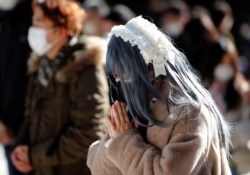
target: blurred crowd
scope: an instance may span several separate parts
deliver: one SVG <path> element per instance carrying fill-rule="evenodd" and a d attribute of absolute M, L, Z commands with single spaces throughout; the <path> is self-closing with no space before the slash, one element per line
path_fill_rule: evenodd
<path fill-rule="evenodd" d="M 39 169 L 39 165 L 51 161 L 52 166 L 60 164 L 61 159 L 65 159 L 63 164 L 71 164 L 67 168 L 80 170 L 78 164 L 86 160 L 86 150 L 90 143 L 102 135 L 101 117 L 107 114 L 109 104 L 108 93 L 105 71 L 105 50 L 108 34 L 113 26 L 123 24 L 132 18 L 141 15 L 156 23 L 161 30 L 171 37 L 177 47 L 185 54 L 192 65 L 202 78 L 204 85 L 212 95 L 221 112 L 232 127 L 232 145 L 230 161 L 232 173 L 236 175 L 250 174 L 250 48 L 250 14 L 243 19 L 240 24 L 236 20 L 235 12 L 231 4 L 227 1 L 221 0 L 209 1 L 209 7 L 204 4 L 196 4 L 180 0 L 166 0 L 130 1 L 124 1 L 86 0 L 82 1 L 64 0 L 0 0 L 0 113 L 0 142 L 5 145 L 6 158 L 8 158 L 10 175 L 22 174 L 22 169 L 29 171 L 28 163 L 37 168 L 37 172 L 49 175 L 50 170 Z M 32 147 L 32 155 L 28 158 L 21 152 L 29 152 Z M 238 26 L 237 36 L 232 30 L 236 22 Z M 75 163 L 74 158 L 82 155 L 83 160 Z M 67 171 L 59 165 L 55 171 L 60 172 Z M 19 159 L 24 159 L 29 162 L 24 166 Z M 45 151 L 48 158 L 43 158 L 40 153 Z M 73 137 L 83 141 L 74 142 Z M 70 153 L 71 148 L 78 153 Z M 85 149 L 81 149 L 79 145 L 84 145 Z M 44 15 L 48 20 L 44 20 Z M 42 28 L 47 30 L 38 30 Z"/>

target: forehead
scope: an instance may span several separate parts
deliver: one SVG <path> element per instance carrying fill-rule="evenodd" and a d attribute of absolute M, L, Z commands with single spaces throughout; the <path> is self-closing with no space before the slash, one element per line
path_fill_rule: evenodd
<path fill-rule="evenodd" d="M 41 7 L 37 6 L 33 9 L 33 13 L 32 22 L 39 25 L 48 26 L 52 26 L 53 24 L 53 23 L 44 13 Z"/>
<path fill-rule="evenodd" d="M 36 19 L 44 20 L 42 19 L 46 18 L 42 9 L 40 8 L 42 7 L 36 6 L 33 10 L 33 20 Z"/>

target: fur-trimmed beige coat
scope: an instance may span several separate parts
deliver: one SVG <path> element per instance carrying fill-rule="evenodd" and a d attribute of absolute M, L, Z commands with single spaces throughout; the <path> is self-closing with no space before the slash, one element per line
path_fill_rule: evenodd
<path fill-rule="evenodd" d="M 33 54 L 29 61 L 29 66 L 30 80 L 26 103 L 26 118 L 25 123 L 15 145 L 28 144 L 30 149 L 29 155 L 34 171 L 29 174 L 40 175 L 88 175 L 89 171 L 86 165 L 86 161 L 88 148 L 91 143 L 99 138 L 102 133 L 102 120 L 108 113 L 109 106 L 108 87 L 105 74 L 103 60 L 106 50 L 106 45 L 104 41 L 99 38 L 89 37 L 84 37 L 79 41 L 84 45 L 79 49 L 70 54 L 67 62 L 57 70 L 51 82 L 45 87 L 40 84 L 37 79 L 37 73 L 40 63 L 40 58 Z M 64 53 L 63 50 L 60 54 Z"/>
<path fill-rule="evenodd" d="M 148 143 L 146 143 L 136 129 L 132 129 L 126 132 L 114 139 L 109 139 L 108 135 L 99 141 L 94 142 L 90 147 L 88 153 L 87 164 L 91 171 L 92 175 L 229 175 L 231 174 L 227 159 L 225 150 L 219 140 L 216 122 L 214 118 L 208 109 L 204 107 L 201 112 L 198 118 L 191 118 L 198 112 L 194 109 L 176 109 L 179 110 L 187 110 L 185 116 L 168 127 L 166 128 L 161 128 L 156 126 L 148 127 L 147 132 L 147 139 Z M 164 119 L 166 113 L 165 111 L 167 106 L 156 100 L 152 113 L 159 120 Z"/>

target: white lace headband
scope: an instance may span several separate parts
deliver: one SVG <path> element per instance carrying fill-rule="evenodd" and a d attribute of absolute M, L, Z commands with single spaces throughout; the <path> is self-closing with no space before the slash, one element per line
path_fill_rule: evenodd
<path fill-rule="evenodd" d="M 172 44 L 161 31 L 159 31 L 155 24 L 152 23 L 145 19 L 140 16 L 137 17 L 132 19 L 125 25 L 114 26 L 109 34 L 109 38 L 113 35 L 117 36 L 115 37 L 121 37 L 126 43 L 127 41 L 133 46 L 137 45 L 146 63 L 152 63 L 154 67 L 155 75 L 156 78 L 159 74 L 166 75 L 165 64 L 167 64 L 167 59 L 171 57 L 173 54 L 174 47 Z"/>

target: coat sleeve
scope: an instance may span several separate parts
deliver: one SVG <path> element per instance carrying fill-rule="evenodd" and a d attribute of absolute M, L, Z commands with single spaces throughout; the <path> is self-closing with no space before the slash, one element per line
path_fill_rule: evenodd
<path fill-rule="evenodd" d="M 114 139 L 106 150 L 107 156 L 123 174 L 150 175 L 160 175 L 193 174 L 199 174 L 200 168 L 206 164 L 205 160 L 207 149 L 208 129 L 206 123 L 196 123 L 197 127 L 195 129 L 189 130 L 190 127 L 188 123 L 184 122 L 178 121 L 173 132 L 171 137 L 169 141 L 163 148 L 164 149 L 159 149 L 153 145 L 144 142 L 142 138 L 135 129 L 132 129 L 120 136 Z"/>
<path fill-rule="evenodd" d="M 112 162 L 107 156 L 107 150 L 105 146 L 109 138 L 108 134 L 106 134 L 104 138 L 101 139 L 103 140 L 99 140 L 91 144 L 91 145 L 89 148 L 87 160 L 87 165 L 91 171 L 92 175 L 121 175 L 121 173 L 120 171 Z"/>
<path fill-rule="evenodd" d="M 101 69 L 93 68 L 87 68 L 72 84 L 71 93 L 72 107 L 68 125 L 66 128 L 55 141 L 55 139 L 45 141 L 36 145 L 31 147 L 30 154 L 31 162 L 34 168 L 44 166 L 53 166 L 65 164 L 70 164 L 82 160 L 86 160 L 88 148 L 90 144 L 94 141 L 99 139 L 100 131 L 101 133 L 102 120 L 107 114 L 109 108 L 108 89 L 106 80 Z M 52 145 L 53 149 L 48 153 Z"/>
<path fill-rule="evenodd" d="M 29 129 L 28 124 L 29 126 L 30 122 L 28 118 L 26 118 L 22 125 L 22 126 L 18 135 L 13 145 L 13 149 L 14 148 L 19 145 L 27 145 L 29 142 Z"/>
<path fill-rule="evenodd" d="M 25 105 L 24 120 L 21 126 L 21 127 L 14 144 L 13 147 L 13 148 L 19 145 L 27 145 L 29 142 L 29 127 L 31 123 L 30 120 L 30 110 L 29 110 L 31 105 L 31 101 L 30 101 L 33 88 L 32 89 L 32 85 L 34 81 L 34 74 L 31 74 L 29 77 L 29 81 L 28 81 L 26 97 L 25 101 Z"/>

